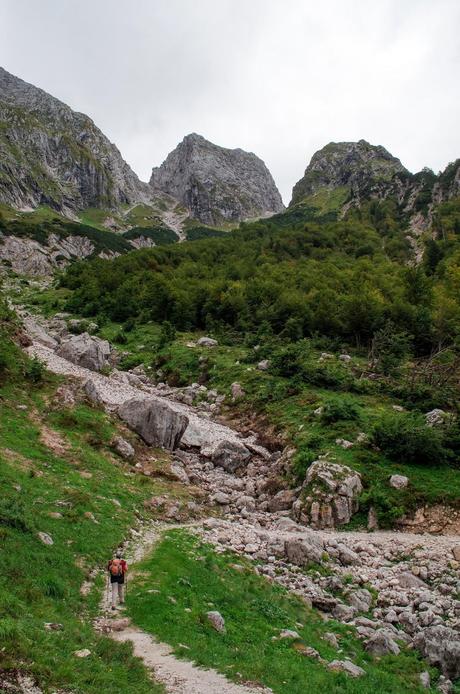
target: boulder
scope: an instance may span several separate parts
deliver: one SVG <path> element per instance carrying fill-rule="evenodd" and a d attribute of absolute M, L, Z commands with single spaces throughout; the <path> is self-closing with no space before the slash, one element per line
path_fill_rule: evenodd
<path fill-rule="evenodd" d="M 231 392 L 233 401 L 237 401 L 245 396 L 245 393 L 240 384 L 236 382 L 235 382 L 231 384 Z"/>
<path fill-rule="evenodd" d="M 424 629 L 416 634 L 413 641 L 414 647 L 421 651 L 422 655 L 426 658 L 430 664 L 440 668 L 444 676 L 453 680 L 460 678 L 460 633 L 449 627 L 442 625 L 436 625 Z"/>
<path fill-rule="evenodd" d="M 448 417 L 447 413 L 440 409 L 436 408 L 425 414 L 425 418 L 426 424 L 431 427 L 436 426 L 442 426 Z"/>
<path fill-rule="evenodd" d="M 370 592 L 366 589 L 357 589 L 346 593 L 346 598 L 348 603 L 354 607 L 360 612 L 366 612 L 370 609 L 372 602 L 372 596 Z"/>
<path fill-rule="evenodd" d="M 226 632 L 225 621 L 221 614 L 217 611 L 210 611 L 206 613 L 206 615 L 208 620 L 211 624 L 214 629 L 220 633 L 225 634 Z"/>
<path fill-rule="evenodd" d="M 409 478 L 405 476 L 395 474 L 390 477 L 390 486 L 396 489 L 402 489 L 408 486 L 409 482 Z"/>
<path fill-rule="evenodd" d="M 348 660 L 341 661 L 339 660 L 334 660 L 327 665 L 328 669 L 335 672 L 344 672 L 349 675 L 353 677 L 359 677 L 365 675 L 365 671 L 361 668 L 355 664 Z"/>
<path fill-rule="evenodd" d="M 289 562 L 299 566 L 305 566 L 313 562 L 320 563 L 323 556 L 323 544 L 321 539 L 313 534 L 315 533 L 311 533 L 306 536 L 286 539 L 284 544 L 285 554 Z"/>
<path fill-rule="evenodd" d="M 266 371 L 269 369 L 270 365 L 270 361 L 266 359 L 265 360 L 261 360 L 257 365 L 257 369 L 261 371 Z"/>
<path fill-rule="evenodd" d="M 297 631 L 292 630 L 288 629 L 285 629 L 281 631 L 279 635 L 279 639 L 300 639 L 301 637 Z"/>
<path fill-rule="evenodd" d="M 120 436 L 116 436 L 112 442 L 112 447 L 122 458 L 127 459 L 132 459 L 135 454 L 135 449 L 130 443 Z"/>
<path fill-rule="evenodd" d="M 400 652 L 400 648 L 394 639 L 383 629 L 378 629 L 368 640 L 365 647 L 367 652 L 376 657 L 378 657 L 389 654 L 398 655 Z"/>
<path fill-rule="evenodd" d="M 460 562 L 460 543 L 459 545 L 455 545 L 452 549 L 452 553 L 454 557 L 454 560 Z"/>
<path fill-rule="evenodd" d="M 319 460 L 312 463 L 308 469 L 302 491 L 301 498 L 301 503 L 297 502 L 293 508 L 293 515 L 295 519 L 316 528 L 327 528 L 345 524 L 349 522 L 352 516 L 359 509 L 358 497 L 362 490 L 361 478 L 359 474 L 347 466 L 323 460 Z"/>
<path fill-rule="evenodd" d="M 142 399 L 134 398 L 122 404 L 118 411 L 120 418 L 132 429 L 141 436 L 144 441 L 149 445 L 162 447 L 171 450 L 177 448 L 188 425 L 188 417 L 181 413 L 176 411 L 167 404 L 153 398 Z"/>
<path fill-rule="evenodd" d="M 233 472 L 246 463 L 247 463 L 251 456 L 249 450 L 241 443 L 237 441 L 227 440 L 220 440 L 212 450 L 210 456 L 213 463 L 218 466 L 223 468 L 228 472 Z"/>
<path fill-rule="evenodd" d="M 273 512 L 288 510 L 292 507 L 293 504 L 296 499 L 296 491 L 292 489 L 286 489 L 280 491 L 273 497 L 269 500 L 268 505 L 268 511 Z"/>
<path fill-rule="evenodd" d="M 339 355 L 339 359 L 340 361 L 348 363 L 349 362 L 353 359 L 352 358 L 349 354 L 345 354 L 345 353 Z"/>
<path fill-rule="evenodd" d="M 95 371 L 100 371 L 103 367 L 107 365 L 111 352 L 111 348 L 109 342 L 96 337 L 93 337 L 86 333 L 72 336 L 61 343 L 57 351 L 57 355 L 75 364 L 89 369 Z"/>
<path fill-rule="evenodd" d="M 103 404 L 104 400 L 104 394 L 102 386 L 91 378 L 88 378 L 83 385 L 83 390 L 90 401 L 97 405 Z"/>
<path fill-rule="evenodd" d="M 55 543 L 54 542 L 51 536 L 45 532 L 39 531 L 37 535 L 41 542 L 46 545 L 51 546 Z"/>
<path fill-rule="evenodd" d="M 218 346 L 218 341 L 207 336 L 206 336 L 199 338 L 196 344 L 199 346 L 209 347 L 213 347 Z"/>
<path fill-rule="evenodd" d="M 183 465 L 178 462 L 173 462 L 170 466 L 170 473 L 174 479 L 183 484 L 188 485 L 190 484 L 190 481 L 186 471 Z"/>
<path fill-rule="evenodd" d="M 78 650 L 74 652 L 74 655 L 79 658 L 85 658 L 91 655 L 91 651 L 90 650 L 85 648 L 85 649 Z"/>

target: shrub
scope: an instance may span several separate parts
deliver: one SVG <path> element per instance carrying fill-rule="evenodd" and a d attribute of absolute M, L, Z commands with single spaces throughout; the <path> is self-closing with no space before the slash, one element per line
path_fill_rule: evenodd
<path fill-rule="evenodd" d="M 274 351 L 271 360 L 271 369 L 273 373 L 279 376 L 290 378 L 296 376 L 302 375 L 306 360 L 309 353 L 309 344 L 305 341 L 300 341 L 280 348 Z"/>
<path fill-rule="evenodd" d="M 423 417 L 419 415 L 410 413 L 397 413 L 384 415 L 374 426 L 370 439 L 372 443 L 376 446 L 387 456 L 393 460 L 411 464 L 436 465 L 446 461 L 446 451 L 443 445 L 443 432 L 436 428 L 427 426 Z"/>
<path fill-rule="evenodd" d="M 43 363 L 38 359 L 34 357 L 26 364 L 25 373 L 25 378 L 35 384 L 42 382 L 44 375 L 45 371 L 45 367 Z"/>
<path fill-rule="evenodd" d="M 351 420 L 355 421 L 360 419 L 360 409 L 352 399 L 344 397 L 340 398 L 338 397 L 327 402 L 324 406 L 321 418 L 324 423 L 329 424 L 344 420 Z"/>

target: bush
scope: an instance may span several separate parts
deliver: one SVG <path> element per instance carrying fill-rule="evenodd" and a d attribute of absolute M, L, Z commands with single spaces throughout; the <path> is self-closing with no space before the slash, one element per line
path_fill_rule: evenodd
<path fill-rule="evenodd" d="M 271 370 L 276 375 L 288 378 L 302 375 L 309 352 L 309 344 L 305 341 L 300 341 L 280 348 L 274 351 L 271 360 Z"/>
<path fill-rule="evenodd" d="M 370 437 L 371 442 L 381 450 L 386 456 L 395 461 L 411 464 L 432 465 L 439 465 L 446 461 L 446 451 L 443 444 L 444 433 L 436 428 L 427 426 L 422 416 L 410 413 L 396 413 L 383 416 L 375 425 Z"/>
<path fill-rule="evenodd" d="M 318 458 L 318 454 L 310 448 L 305 448 L 298 451 L 294 457 L 292 462 L 291 469 L 296 484 L 302 483 L 305 479 L 306 473 L 311 464 Z"/>
<path fill-rule="evenodd" d="M 353 400 L 345 397 L 341 398 L 338 397 L 327 402 L 324 406 L 321 418 L 324 423 L 329 424 L 344 420 L 351 420 L 355 421 L 360 419 L 360 409 Z"/>
<path fill-rule="evenodd" d="M 34 356 L 27 364 L 25 370 L 25 378 L 35 384 L 41 383 L 43 379 L 45 371 L 45 367 L 43 363 L 38 359 Z"/>

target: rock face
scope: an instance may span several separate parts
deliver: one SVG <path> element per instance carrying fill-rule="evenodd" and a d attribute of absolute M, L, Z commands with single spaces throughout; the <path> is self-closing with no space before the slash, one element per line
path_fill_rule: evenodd
<path fill-rule="evenodd" d="M 154 192 L 159 191 L 173 196 L 188 208 L 194 217 L 204 223 L 212 225 L 235 222 L 251 218 L 269 216 L 284 209 L 281 197 L 270 173 L 264 163 L 254 154 L 238 149 L 231 150 L 213 144 L 197 134 L 189 134 L 168 156 L 161 166 L 153 169 L 150 184 Z"/>
<path fill-rule="evenodd" d="M 62 343 L 57 351 L 58 355 L 77 365 L 96 371 L 100 371 L 106 364 L 111 352 L 110 344 L 105 340 L 90 336 L 87 332 L 71 337 Z"/>
<path fill-rule="evenodd" d="M 399 160 L 391 155 L 384 147 L 372 145 L 363 140 L 352 142 L 330 143 L 314 154 L 308 166 L 302 179 L 294 186 L 291 205 L 299 202 L 304 198 L 314 195 L 321 190 L 334 190 L 345 186 L 352 195 L 361 196 L 369 186 L 375 185 L 383 181 L 390 182 L 397 173 L 408 173 Z"/>
<path fill-rule="evenodd" d="M 183 414 L 174 410 L 166 404 L 156 399 L 138 399 L 134 398 L 124 403 L 119 409 L 119 416 L 131 428 L 138 433 L 147 444 L 173 450 L 177 448 L 188 424 L 188 418 Z"/>
<path fill-rule="evenodd" d="M 148 199 L 148 185 L 142 183 L 122 158 L 118 150 L 95 125 L 88 116 L 75 112 L 62 102 L 36 87 L 25 82 L 0 68 L 0 172 L 0 201 L 17 208 L 34 208 L 43 203 L 64 212 L 87 207 L 116 207 L 124 203 L 132 203 Z"/>
<path fill-rule="evenodd" d="M 362 485 L 359 473 L 346 466 L 333 463 L 323 460 L 319 460 L 312 463 L 308 469 L 302 492 L 301 498 L 293 505 L 293 514 L 295 518 L 316 528 L 328 528 L 348 523 L 352 516 L 359 508 L 358 497 L 362 490 Z"/>

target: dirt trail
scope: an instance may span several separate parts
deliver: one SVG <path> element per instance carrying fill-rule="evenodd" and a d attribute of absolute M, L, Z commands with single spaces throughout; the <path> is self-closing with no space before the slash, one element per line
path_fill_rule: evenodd
<path fill-rule="evenodd" d="M 260 687 L 250 687 L 231 682 L 223 675 L 212 669 L 206 669 L 197 666 L 189 661 L 179 659 L 174 655 L 171 647 L 164 643 L 157 641 L 154 637 L 135 626 L 130 625 L 119 631 L 108 632 L 110 637 L 119 642 L 132 642 L 135 653 L 153 673 L 156 681 L 164 684 L 167 694 L 269 694 L 271 690 Z M 169 527 L 188 527 L 177 524 L 173 526 L 156 523 L 143 531 L 142 535 L 128 544 L 126 556 L 130 566 L 130 579 L 136 574 L 136 564 L 151 552 L 161 535 L 162 530 Z M 108 609 L 107 600 L 104 593 L 101 602 L 101 618 L 109 626 L 111 621 L 108 615 L 112 616 Z M 119 620 L 120 615 L 116 616 L 115 621 Z"/>

